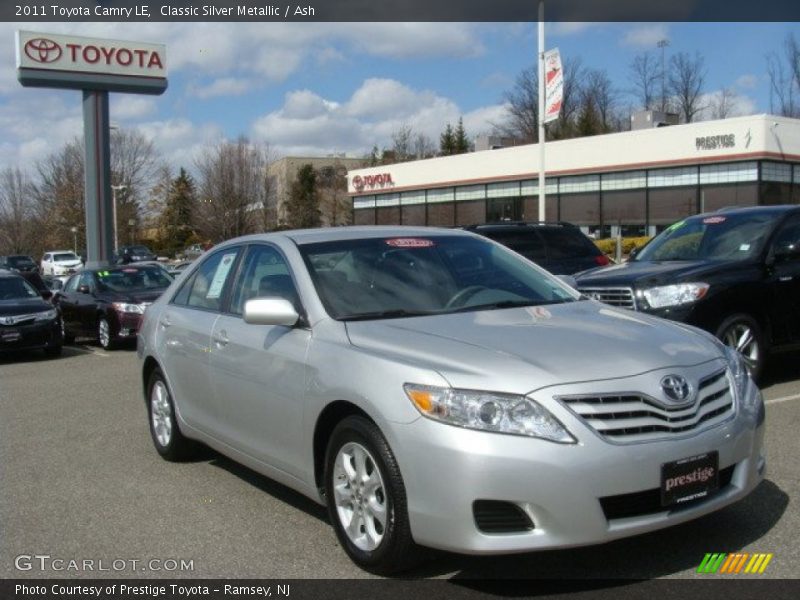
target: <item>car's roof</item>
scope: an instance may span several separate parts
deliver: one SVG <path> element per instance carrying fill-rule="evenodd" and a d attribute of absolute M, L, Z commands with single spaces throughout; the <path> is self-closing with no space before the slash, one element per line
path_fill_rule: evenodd
<path fill-rule="evenodd" d="M 72 250 L 48 250 L 43 253 L 45 254 L 52 254 L 67 253 L 74 254 L 76 253 Z"/>
<path fill-rule="evenodd" d="M 443 235 L 457 235 L 470 236 L 469 232 L 453 229 L 430 227 L 400 226 L 344 226 L 313 229 L 291 230 L 270 233 L 245 236 L 228 242 L 266 241 L 278 238 L 287 238 L 300 245 L 323 242 L 362 239 L 394 237 L 405 237 Z"/>
<path fill-rule="evenodd" d="M 562 230 L 567 229 L 576 231 L 580 231 L 578 227 L 571 223 L 565 222 L 535 222 L 513 221 L 507 222 L 495 222 L 470 225 L 462 228 L 471 231 L 479 232 L 492 231 L 520 231 L 526 228 L 547 229 L 557 229 Z"/>
<path fill-rule="evenodd" d="M 767 214 L 780 215 L 795 211 L 800 211 L 800 205 L 763 205 L 761 206 L 735 207 L 723 208 L 713 212 L 708 212 L 688 217 L 688 219 L 706 218 L 710 216 L 719 215 L 733 216 L 742 215 Z"/>
<path fill-rule="evenodd" d="M 10 271 L 0 268 L 0 277 L 5 278 L 16 278 L 25 279 L 18 273 Z"/>

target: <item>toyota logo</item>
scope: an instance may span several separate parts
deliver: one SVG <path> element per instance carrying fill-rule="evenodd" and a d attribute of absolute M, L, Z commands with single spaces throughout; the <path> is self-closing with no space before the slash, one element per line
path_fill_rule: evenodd
<path fill-rule="evenodd" d="M 44 38 L 36 38 L 28 41 L 24 47 L 25 54 L 32 60 L 41 63 L 51 63 L 56 61 L 62 56 L 62 49 L 59 44 L 51 40 Z"/>
<path fill-rule="evenodd" d="M 357 175 L 352 178 L 352 183 L 354 187 L 357 191 L 360 191 L 364 189 L 365 185 L 364 179 L 361 176 Z"/>
<path fill-rule="evenodd" d="M 668 375 L 661 379 L 661 386 L 665 396 L 672 401 L 680 402 L 686 400 L 689 396 L 691 389 L 690 385 L 684 377 L 677 375 Z"/>

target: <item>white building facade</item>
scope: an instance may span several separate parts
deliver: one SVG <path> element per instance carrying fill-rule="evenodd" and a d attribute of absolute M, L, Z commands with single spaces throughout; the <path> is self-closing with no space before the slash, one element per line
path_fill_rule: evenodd
<path fill-rule="evenodd" d="M 727 207 L 765 204 L 800 203 L 800 120 L 768 115 L 757 115 L 551 142 L 546 145 L 546 221 L 568 221 L 599 237 L 614 235 L 619 228 L 624 235 L 651 235 L 685 216 Z M 348 171 L 348 193 L 353 198 L 354 224 L 388 224 L 453 226 L 507 220 L 538 221 L 538 145 L 534 144 Z"/>

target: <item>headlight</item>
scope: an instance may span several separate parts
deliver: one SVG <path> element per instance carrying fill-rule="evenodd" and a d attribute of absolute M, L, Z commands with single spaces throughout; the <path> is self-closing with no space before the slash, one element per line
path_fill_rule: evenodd
<path fill-rule="evenodd" d="M 53 320 L 57 318 L 57 312 L 54 308 L 40 313 L 37 313 L 35 319 L 36 322 L 40 322 L 44 321 Z"/>
<path fill-rule="evenodd" d="M 642 291 L 643 296 L 650 308 L 656 309 L 692 303 L 704 297 L 709 289 L 709 284 L 697 282 L 695 283 L 686 283 L 654 287 Z"/>
<path fill-rule="evenodd" d="M 118 312 L 140 314 L 144 314 L 144 307 L 138 304 L 116 302 L 111 304 Z"/>
<path fill-rule="evenodd" d="M 739 352 L 729 346 L 725 346 L 724 350 L 727 361 L 732 384 L 737 402 L 741 403 L 745 400 L 748 384 L 750 379 L 743 358 Z"/>
<path fill-rule="evenodd" d="M 493 432 L 535 437 L 562 443 L 576 443 L 575 439 L 557 419 L 546 409 L 534 401 L 524 396 L 501 394 L 495 392 L 466 390 L 409 384 L 404 384 L 404 391 L 417 409 L 426 417 L 456 426 Z"/>

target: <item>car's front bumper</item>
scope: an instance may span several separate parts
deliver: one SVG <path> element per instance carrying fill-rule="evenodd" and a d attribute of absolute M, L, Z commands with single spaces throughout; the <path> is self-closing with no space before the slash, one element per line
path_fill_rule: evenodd
<path fill-rule="evenodd" d="M 58 319 L 39 323 L 31 323 L 14 326 L 0 326 L 0 352 L 9 352 L 47 348 L 60 346 L 63 342 L 61 327 Z"/>
<path fill-rule="evenodd" d="M 442 424 L 422 417 L 410 424 L 388 426 L 389 442 L 397 455 L 406 487 L 408 508 L 413 536 L 422 545 L 458 552 L 476 554 L 508 553 L 595 544 L 666 527 L 713 512 L 748 495 L 764 477 L 767 465 L 762 449 L 764 431 L 762 410 L 759 415 L 738 410 L 734 418 L 690 437 L 635 444 L 619 445 L 606 442 L 576 420 L 565 422 L 578 439 L 578 444 L 559 444 L 532 438 L 475 431 Z M 720 471 L 733 466 L 730 482 L 709 497 L 672 510 L 656 507 L 626 518 L 607 518 L 599 499 L 660 489 L 661 466 L 665 463 L 714 451 L 718 452 Z M 483 533 L 477 526 L 472 508 L 475 500 L 493 500 L 514 503 L 526 513 L 535 526 L 531 530 L 514 533 Z M 760 394 L 754 385 L 749 386 L 750 401 L 760 402 Z"/>

